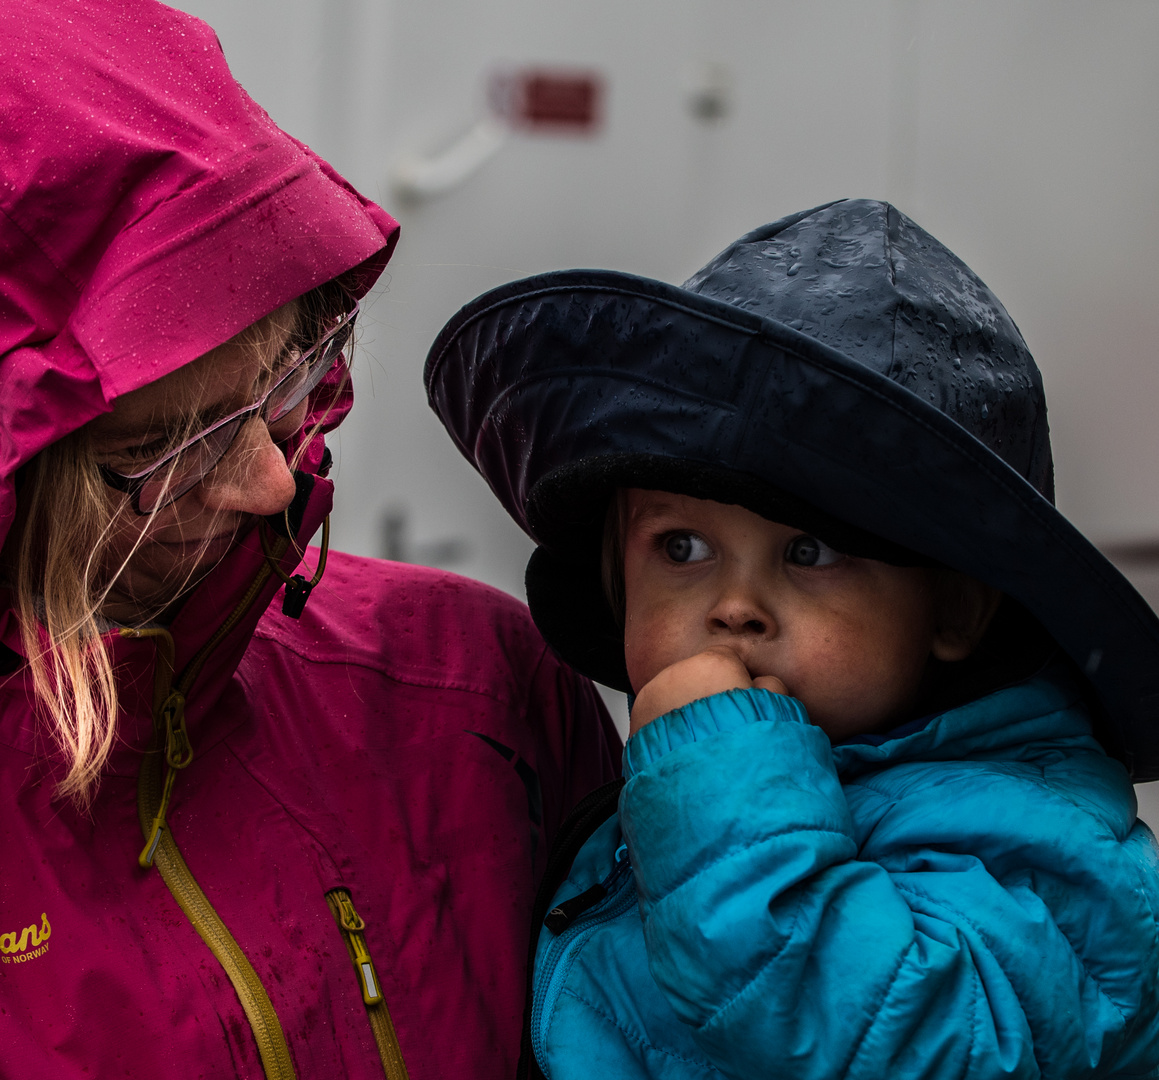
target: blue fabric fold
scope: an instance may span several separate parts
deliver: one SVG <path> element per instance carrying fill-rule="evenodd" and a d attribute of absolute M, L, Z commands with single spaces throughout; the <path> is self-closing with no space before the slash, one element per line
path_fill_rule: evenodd
<path fill-rule="evenodd" d="M 623 774 L 627 780 L 663 755 L 687 743 L 701 741 L 713 735 L 762 721 L 779 720 L 807 724 L 809 720 L 803 705 L 794 698 L 759 689 L 728 691 L 695 701 L 658 717 L 633 735 L 624 746 Z"/>
<path fill-rule="evenodd" d="M 1127 774 L 1095 741 L 1079 689 L 1062 672 L 1054 671 L 872 742 L 831 745 L 795 699 L 758 690 L 732 691 L 699 700 L 657 718 L 628 741 L 620 813 L 583 848 L 563 892 L 581 893 L 614 863 L 614 847 L 626 842 L 633 873 L 620 875 L 588 925 L 581 919 L 537 956 L 536 987 L 553 991 L 537 1027 L 542 1066 L 550 1080 L 578 1080 L 602 1073 L 626 1080 L 770 1077 L 807 1080 L 926 1076 L 965 1080 L 1159 1076 L 1159 851 L 1149 830 L 1135 820 L 1135 800 Z"/>

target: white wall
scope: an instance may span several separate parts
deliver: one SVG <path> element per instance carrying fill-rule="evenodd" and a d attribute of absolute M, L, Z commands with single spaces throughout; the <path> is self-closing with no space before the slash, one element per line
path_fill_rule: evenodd
<path fill-rule="evenodd" d="M 459 567 L 516 591 L 524 551 L 427 416 L 418 377 L 426 347 L 451 311 L 478 292 L 520 274 L 561 266 L 596 264 L 680 280 L 741 231 L 790 211 L 846 194 L 889 197 L 962 255 L 1004 297 L 1047 376 L 1063 510 L 1095 538 L 1108 541 L 1159 537 L 1159 439 L 1150 412 L 1158 398 L 1159 262 L 1150 257 L 1159 239 L 1159 63 L 1159 6 L 1148 0 L 1023 0 L 838 0 L 810 3 L 761 0 L 313 0 L 187 0 L 185 6 L 216 26 L 238 77 L 284 126 L 305 139 L 399 216 L 405 229 L 387 288 L 369 313 L 360 405 L 342 434 L 344 502 L 334 520 L 338 541 L 361 552 L 380 549 L 378 513 L 387 504 L 406 506 L 418 542 L 460 536 L 475 553 Z M 399 205 L 387 183 L 391 163 L 406 151 L 431 149 L 460 133 L 481 110 L 484 79 L 496 65 L 530 62 L 594 65 L 609 79 L 608 124 L 598 138 L 517 137 L 463 189 L 424 206 Z M 686 107 L 688 71 L 701 61 L 720 61 L 733 71 L 734 112 L 715 126 L 694 120 Z"/>
<path fill-rule="evenodd" d="M 446 438 L 426 407 L 419 374 L 428 344 L 457 307 L 488 287 L 543 269 L 584 265 L 624 269 L 679 282 L 741 231 L 843 194 L 889 198 L 956 251 L 1002 296 L 1043 368 L 1051 410 L 1061 508 L 1098 542 L 1159 539 L 1159 427 L 1151 418 L 1159 396 L 1159 259 L 1159 5 L 1150 0 L 812 0 L 184 0 L 182 6 L 214 24 L 238 78 L 284 127 L 307 141 L 402 220 L 403 236 L 387 282 L 368 307 L 358 377 L 359 403 L 341 433 L 335 545 L 375 555 L 382 551 L 381 515 L 390 505 L 407 511 L 412 555 L 448 555 L 447 539 L 468 550 L 452 567 L 518 593 L 529 547 Z M 596 139 L 517 136 L 461 190 L 423 205 L 399 204 L 386 179 L 403 153 L 434 149 L 466 128 L 481 110 L 485 76 L 499 64 L 594 65 L 608 81 L 607 125 Z M 734 109 L 713 126 L 693 118 L 687 106 L 689 76 L 703 62 L 722 62 L 731 72 Z"/>

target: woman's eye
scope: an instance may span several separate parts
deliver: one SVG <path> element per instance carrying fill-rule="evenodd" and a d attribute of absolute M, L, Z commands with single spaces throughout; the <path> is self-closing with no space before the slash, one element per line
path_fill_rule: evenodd
<path fill-rule="evenodd" d="M 795 538 L 790 542 L 786 551 L 786 560 L 796 565 L 812 567 L 830 565 L 842 560 L 845 556 L 814 536 L 802 535 Z"/>
<path fill-rule="evenodd" d="M 291 371 L 300 365 L 302 352 L 296 348 L 292 348 L 282 355 L 269 371 L 264 374 L 256 388 L 257 392 L 253 395 L 256 397 L 268 387 L 277 383 Z"/>
<path fill-rule="evenodd" d="M 668 557 L 673 561 L 679 563 L 696 562 L 709 558 L 712 553 L 706 542 L 698 536 L 688 533 L 675 533 L 669 535 L 664 542 L 664 549 Z"/>
<path fill-rule="evenodd" d="M 159 439 L 138 445 L 125 448 L 117 451 L 117 457 L 134 466 L 143 465 L 162 456 L 166 451 L 170 444 L 169 440 Z"/>

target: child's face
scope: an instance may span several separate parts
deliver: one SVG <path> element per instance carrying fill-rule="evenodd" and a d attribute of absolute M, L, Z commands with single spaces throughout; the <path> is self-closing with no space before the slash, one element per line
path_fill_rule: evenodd
<path fill-rule="evenodd" d="M 771 522 L 743 508 L 669 493 L 634 489 L 627 493 L 627 522 L 624 539 L 625 649 L 628 674 L 637 695 L 662 672 L 668 708 L 735 686 L 755 685 L 786 691 L 803 702 L 811 718 L 833 741 L 887 726 L 912 703 L 928 659 L 940 651 L 932 571 L 841 555 L 798 529 Z M 720 686 L 721 657 L 736 670 L 732 677 L 726 669 Z M 674 678 L 680 687 L 677 701 L 669 694 Z"/>

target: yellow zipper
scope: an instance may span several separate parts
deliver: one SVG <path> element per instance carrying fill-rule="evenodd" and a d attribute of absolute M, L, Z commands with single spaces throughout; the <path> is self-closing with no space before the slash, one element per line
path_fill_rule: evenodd
<path fill-rule="evenodd" d="M 154 742 L 139 774 L 138 795 L 139 818 L 146 842 L 138 860 L 143 869 L 155 865 L 171 893 L 230 978 L 253 1031 L 267 1080 L 295 1080 L 294 1067 L 277 1014 L 253 967 L 192 876 L 167 826 L 166 816 L 177 773 L 192 762 L 193 752 L 184 720 L 185 698 L 212 651 L 240 622 L 271 576 L 273 565 L 284 556 L 290 542 L 282 537 L 267 547 L 263 536 L 267 559 L 234 611 L 193 657 L 173 687 L 175 649 L 172 637 L 165 629 L 122 629 L 123 637 L 155 639 L 157 648 L 154 688 Z M 366 928 L 346 889 L 335 889 L 325 894 L 354 964 L 369 1020 L 387 1080 L 409 1080 L 396 1035 L 362 931 Z M 324 553 L 315 577 L 320 577 L 325 558 Z M 161 780 L 162 760 L 168 769 Z"/>
<path fill-rule="evenodd" d="M 381 985 L 364 937 L 365 924 L 354 908 L 350 892 L 344 888 L 336 888 L 326 892 L 325 897 L 345 942 L 357 977 L 371 1027 L 383 1066 L 386 1080 L 408 1080 L 408 1075 L 392 1020 L 382 993 Z"/>
<path fill-rule="evenodd" d="M 211 653 L 236 626 L 253 604 L 272 573 L 272 560 L 281 558 L 290 545 L 288 539 L 280 538 L 266 553 L 267 558 L 232 613 L 193 657 L 183 672 L 176 687 L 171 687 L 175 658 L 175 646 L 171 634 L 163 628 L 136 629 L 122 628 L 121 636 L 134 639 L 153 638 L 157 645 L 157 659 L 155 664 L 153 713 L 154 717 L 154 757 L 163 745 L 168 768 L 162 790 L 152 809 L 148 825 L 141 821 L 147 842 L 137 861 L 144 870 L 152 866 L 162 833 L 166 830 L 166 816 L 177 772 L 192 763 L 193 751 L 184 722 L 184 709 L 186 696 Z M 141 784 L 139 782 L 139 813 L 143 813 Z M 142 768 L 141 778 L 145 776 L 147 759 Z"/>
<path fill-rule="evenodd" d="M 155 639 L 157 646 L 154 687 L 154 744 L 143 762 L 138 782 L 138 812 L 146 843 L 138 862 L 143 866 L 155 865 L 175 899 L 229 977 L 253 1031 L 267 1080 L 295 1080 L 295 1071 L 279 1019 L 255 970 L 189 871 L 165 821 L 177 771 L 191 763 L 193 753 L 184 722 L 184 701 L 210 653 L 246 615 L 272 573 L 267 559 L 236 608 L 184 669 L 176 687 L 171 687 L 175 652 L 172 636 L 165 629 L 121 630 L 123 637 Z M 290 544 L 282 538 L 274 547 L 273 557 L 280 559 Z M 161 777 L 163 759 L 168 768 L 163 783 Z"/>

